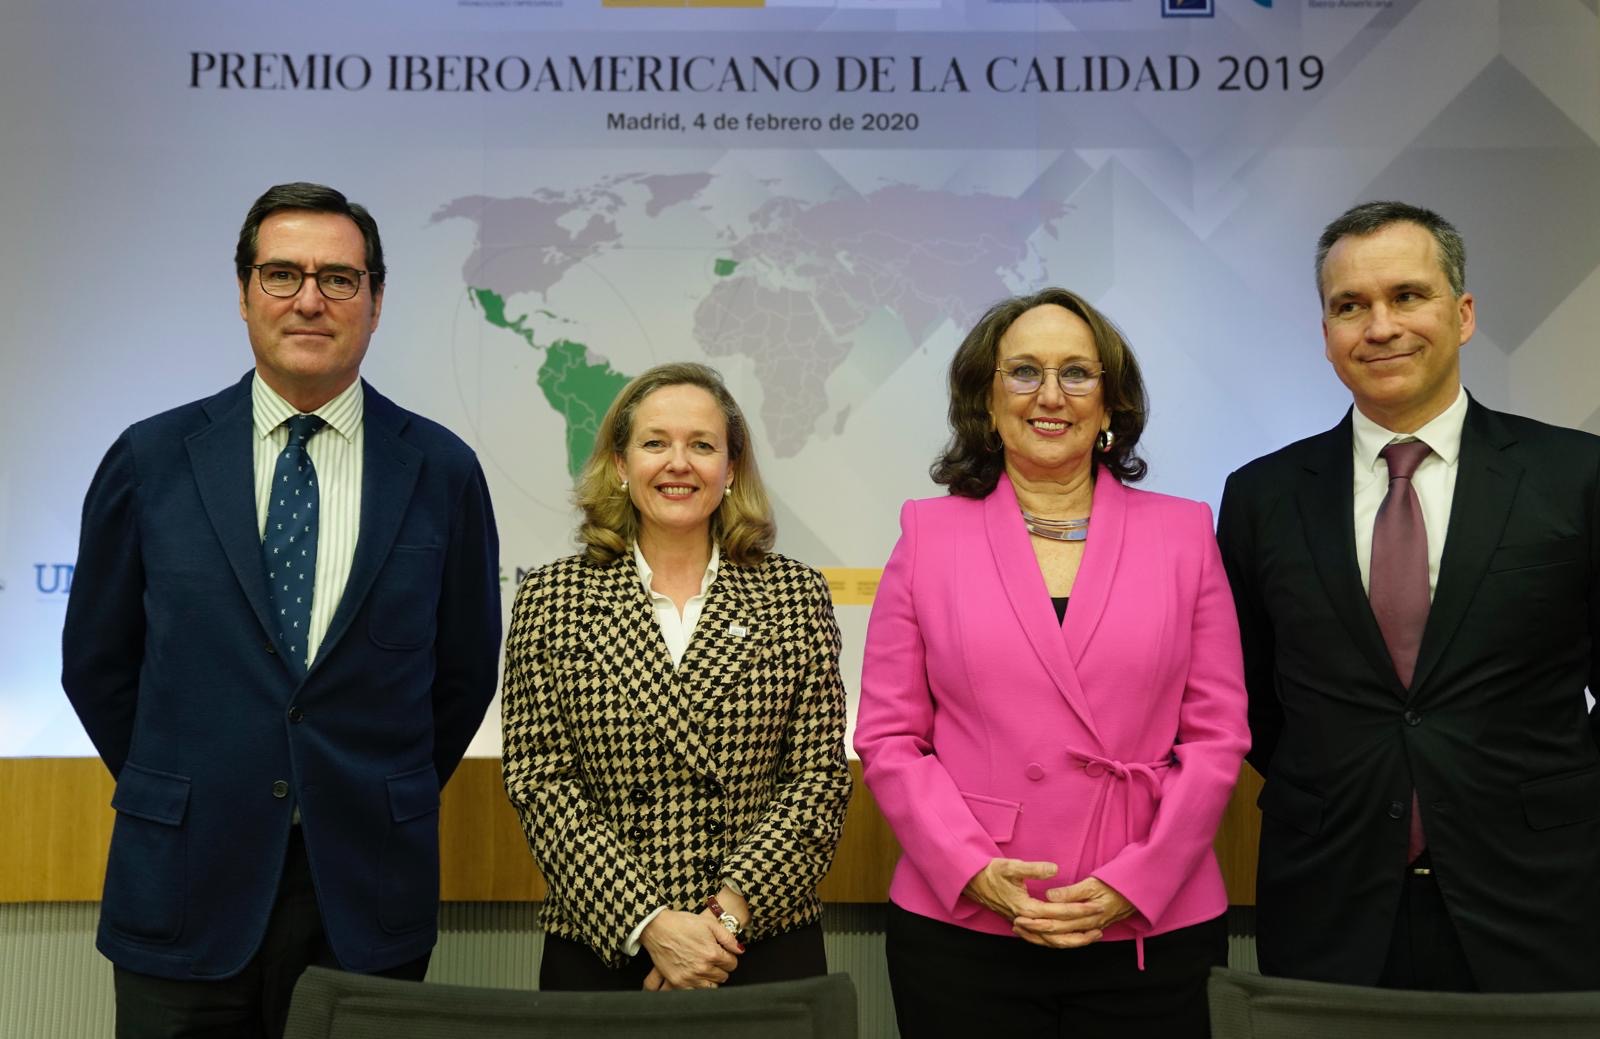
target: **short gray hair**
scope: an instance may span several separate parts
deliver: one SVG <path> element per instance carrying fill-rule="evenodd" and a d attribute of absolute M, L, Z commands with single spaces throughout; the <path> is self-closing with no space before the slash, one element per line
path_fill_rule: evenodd
<path fill-rule="evenodd" d="M 1319 299 L 1323 291 L 1322 276 L 1327 255 L 1335 243 L 1344 237 L 1370 235 L 1394 223 L 1414 223 L 1429 232 L 1437 244 L 1440 264 L 1455 296 L 1459 298 L 1465 291 L 1465 247 L 1460 233 L 1450 222 L 1431 210 L 1397 201 L 1372 201 L 1357 205 L 1345 211 L 1324 229 L 1318 241 L 1315 259 L 1315 271 Z"/>

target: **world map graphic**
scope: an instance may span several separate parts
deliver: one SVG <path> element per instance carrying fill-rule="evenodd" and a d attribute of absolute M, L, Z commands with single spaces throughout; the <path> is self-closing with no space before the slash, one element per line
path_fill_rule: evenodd
<path fill-rule="evenodd" d="M 570 293 L 564 309 L 555 301 L 578 272 L 630 251 L 647 272 L 651 255 L 663 257 L 662 273 L 682 280 L 684 263 L 694 266 L 689 289 L 649 315 L 651 327 L 678 327 L 712 365 L 729 358 L 750 364 L 763 396 L 753 409 L 771 453 L 779 459 L 800 455 L 819 432 L 842 434 L 851 410 L 829 381 L 852 358 L 870 371 L 892 372 L 894 346 L 881 341 L 886 326 L 899 344 L 919 344 L 946 322 L 963 331 L 994 301 L 1011 293 L 1038 260 L 1029 239 L 1041 231 L 1051 234 L 1068 205 L 1039 197 L 954 192 L 890 182 L 866 191 L 842 189 L 816 199 L 768 191 L 751 202 L 748 184 L 733 184 L 714 173 L 623 173 L 571 190 L 542 189 L 519 197 L 468 196 L 449 201 L 432 214 L 431 223 L 467 219 L 475 228 L 474 249 L 461 265 L 470 303 L 486 325 L 506 333 L 506 345 L 542 354 L 536 382 L 543 401 L 564 420 L 567 473 L 576 476 L 589 455 L 604 411 L 627 380 L 649 361 L 630 357 L 626 344 L 579 341 L 564 326 L 587 324 L 595 315 L 583 312 L 612 305 L 594 294 Z"/>

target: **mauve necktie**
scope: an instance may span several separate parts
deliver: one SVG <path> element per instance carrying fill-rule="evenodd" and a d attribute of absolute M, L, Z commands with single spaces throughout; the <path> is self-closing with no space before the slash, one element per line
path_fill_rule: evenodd
<path fill-rule="evenodd" d="M 275 465 L 262 546 L 270 602 L 279 624 L 279 640 L 299 667 L 305 668 L 315 570 L 318 526 L 316 473 L 306 447 L 309 438 L 326 425 L 325 420 L 314 415 L 298 414 L 287 419 L 288 440 Z"/>
<path fill-rule="evenodd" d="M 1390 485 L 1375 517 L 1369 573 L 1369 600 L 1401 684 L 1410 688 L 1430 606 L 1429 562 L 1427 536 L 1420 501 L 1411 480 L 1416 468 L 1432 450 L 1426 443 L 1416 440 L 1389 444 L 1380 453 L 1388 465 Z M 1408 841 L 1408 861 L 1414 861 L 1426 847 L 1417 795 L 1413 790 Z"/>

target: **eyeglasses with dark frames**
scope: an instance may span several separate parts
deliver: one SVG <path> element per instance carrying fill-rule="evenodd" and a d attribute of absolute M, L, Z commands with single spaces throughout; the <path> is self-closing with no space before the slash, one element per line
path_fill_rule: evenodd
<path fill-rule="evenodd" d="M 360 270 L 343 266 L 328 266 L 315 271 L 306 271 L 294 265 L 282 263 L 246 265 L 257 272 L 262 290 L 269 295 L 280 298 L 291 298 L 299 293 L 306 277 L 313 277 L 324 298 L 339 301 L 351 299 L 359 293 L 362 277 L 382 272 Z"/>

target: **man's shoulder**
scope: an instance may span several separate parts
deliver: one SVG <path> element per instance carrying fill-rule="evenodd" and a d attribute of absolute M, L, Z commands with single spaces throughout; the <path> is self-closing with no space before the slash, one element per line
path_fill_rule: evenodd
<path fill-rule="evenodd" d="M 1342 447 L 1346 452 L 1349 448 L 1348 418 L 1332 428 L 1298 440 L 1252 460 L 1237 469 L 1229 479 L 1229 483 L 1241 486 L 1272 485 L 1294 472 L 1302 470 L 1327 458 L 1331 449 Z"/>
<path fill-rule="evenodd" d="M 172 437 L 183 437 L 212 423 L 242 403 L 248 410 L 249 393 L 248 378 L 209 395 L 168 409 L 132 423 L 128 428 L 128 435 L 140 441 L 156 441 Z"/>
<path fill-rule="evenodd" d="M 1565 455 L 1570 463 L 1572 457 L 1593 458 L 1600 453 L 1600 436 L 1583 430 L 1554 424 L 1530 417 L 1492 409 L 1475 403 L 1475 409 L 1479 411 L 1480 426 L 1487 429 L 1490 435 L 1503 438 L 1507 446 L 1518 444 L 1536 445 L 1540 451 L 1558 451 Z"/>
<path fill-rule="evenodd" d="M 395 431 L 408 443 L 434 458 L 476 464 L 476 453 L 460 436 L 441 423 L 399 405 L 364 382 L 365 393 L 364 408 L 365 414 L 364 421 L 378 428 Z"/>

